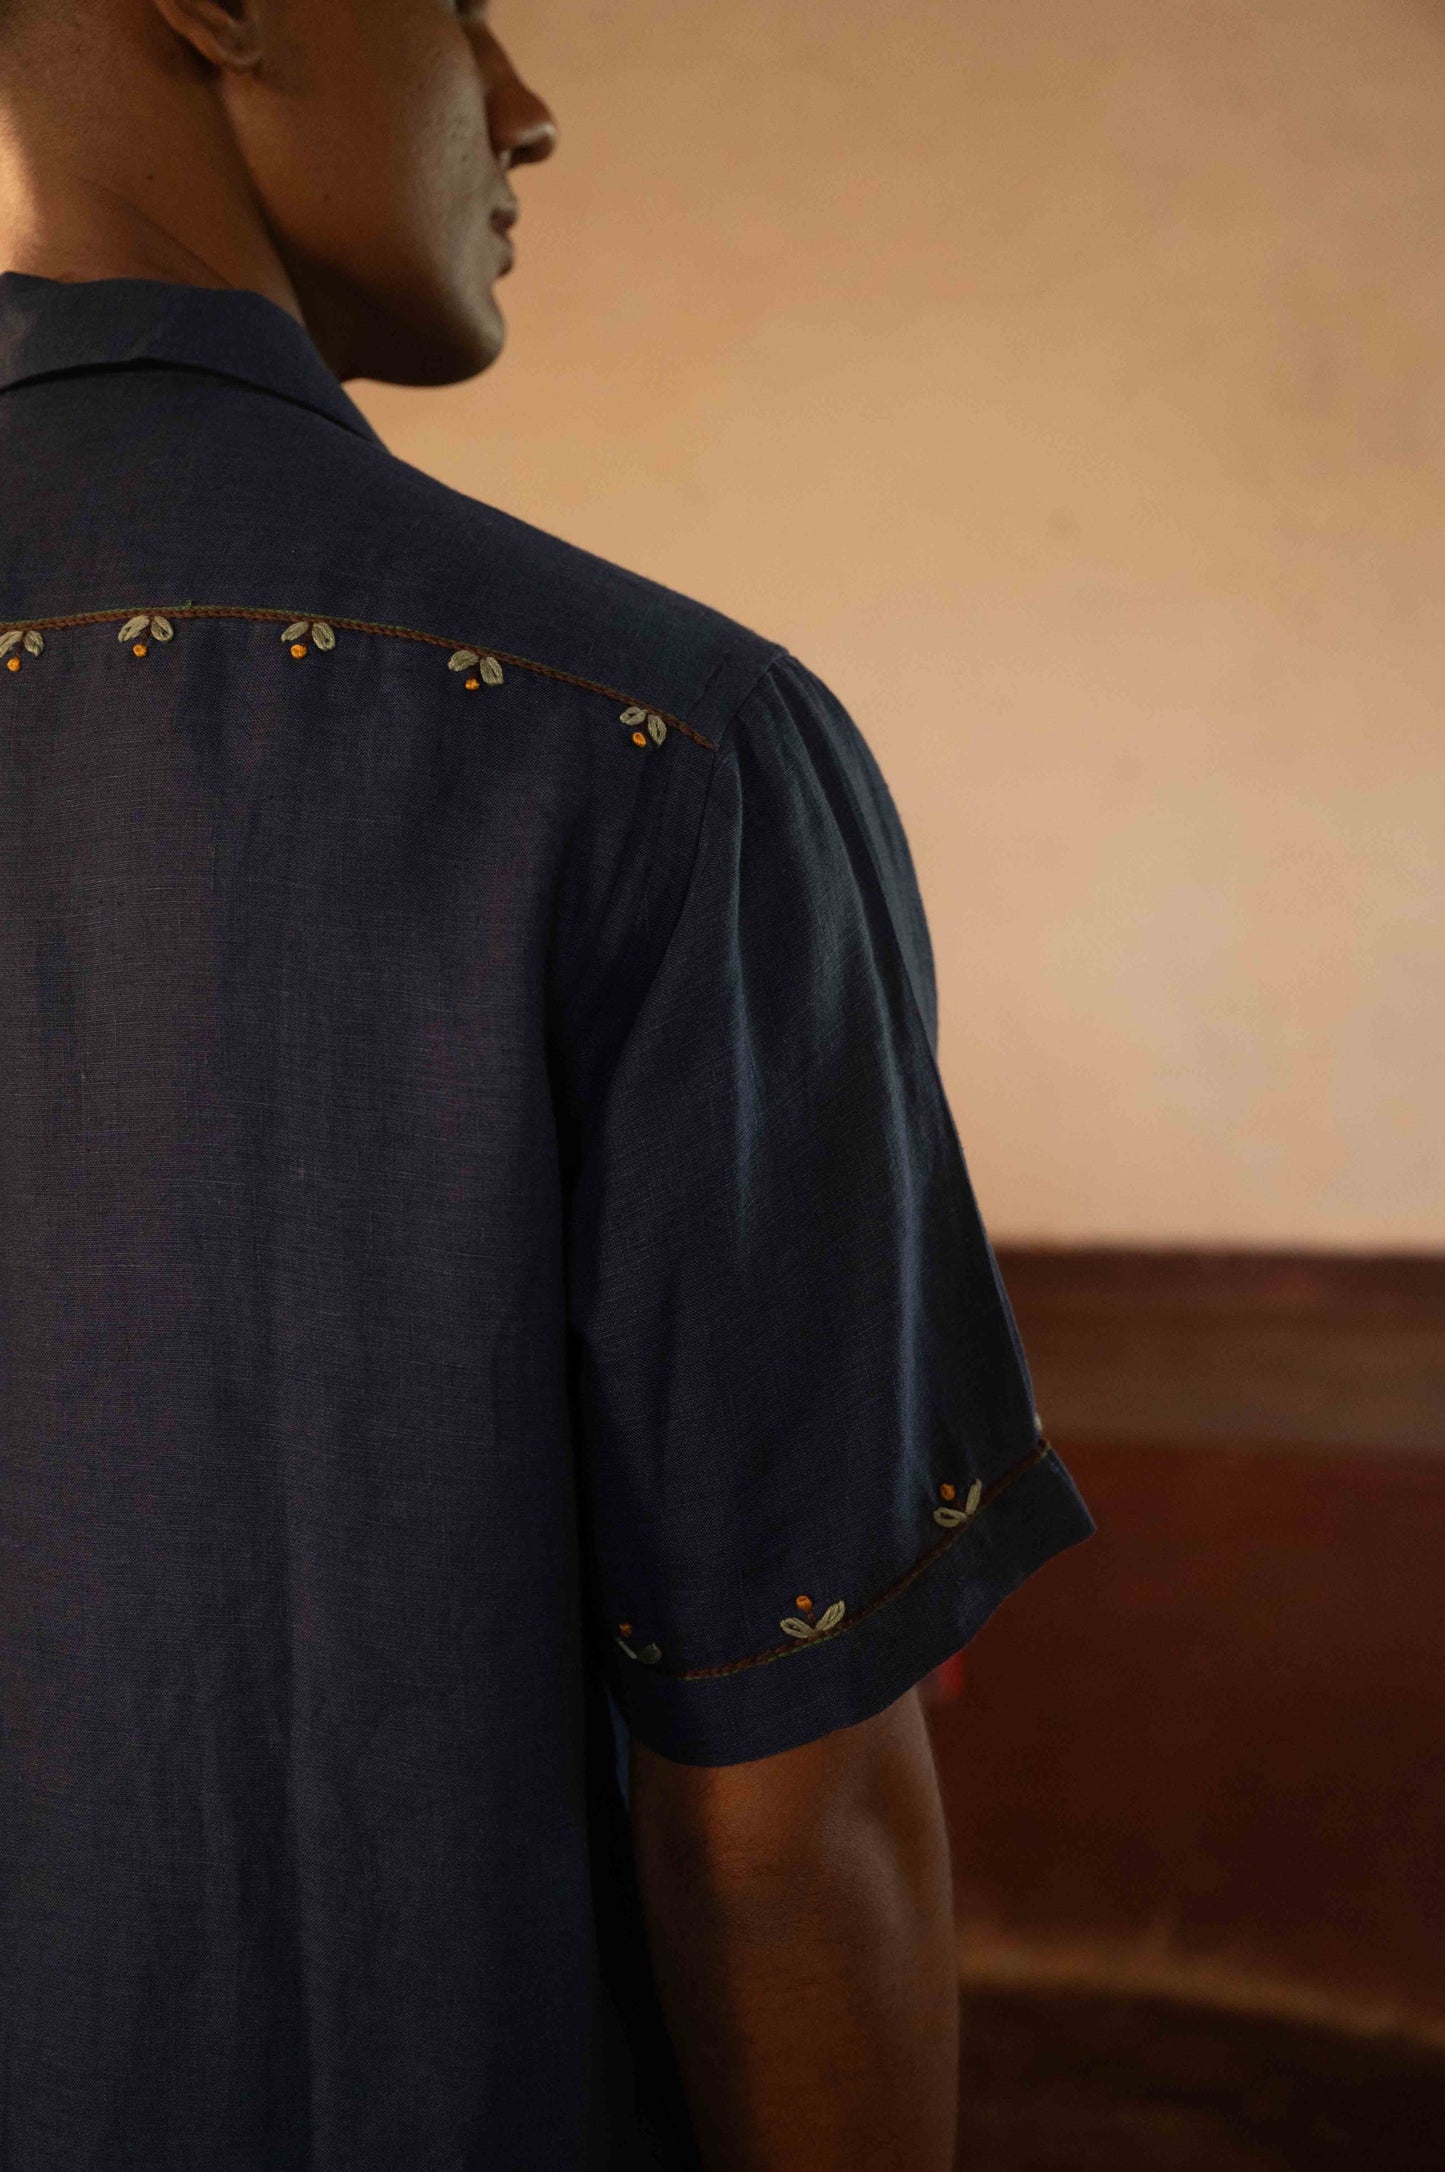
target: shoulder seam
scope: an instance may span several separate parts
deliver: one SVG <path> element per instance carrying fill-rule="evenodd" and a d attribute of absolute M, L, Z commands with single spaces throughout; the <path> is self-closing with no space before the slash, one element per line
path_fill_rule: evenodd
<path fill-rule="evenodd" d="M 724 736 L 731 725 L 734 718 L 752 697 L 761 683 L 771 672 L 775 664 L 790 653 L 781 643 L 764 660 L 753 679 L 735 700 L 724 729 Z M 725 659 L 720 658 L 700 691 L 700 699 L 705 698 L 719 674 L 724 667 Z"/>

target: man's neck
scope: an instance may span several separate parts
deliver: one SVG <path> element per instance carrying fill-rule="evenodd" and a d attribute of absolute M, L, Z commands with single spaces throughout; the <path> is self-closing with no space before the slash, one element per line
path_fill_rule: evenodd
<path fill-rule="evenodd" d="M 67 281 L 133 276 L 198 286 L 253 288 L 304 322 L 294 287 L 265 227 L 219 103 L 198 86 L 145 68 L 144 56 L 125 48 L 105 86 L 106 95 L 60 100 L 27 78 L 9 53 L 0 114 L 0 267 Z M 144 125 L 134 120 L 138 106 L 147 111 Z"/>

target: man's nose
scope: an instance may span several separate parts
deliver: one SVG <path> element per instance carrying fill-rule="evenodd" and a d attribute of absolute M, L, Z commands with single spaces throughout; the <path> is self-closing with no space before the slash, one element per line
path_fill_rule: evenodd
<path fill-rule="evenodd" d="M 488 122 L 494 151 L 503 168 L 540 161 L 550 156 L 556 147 L 558 132 L 556 121 L 548 106 L 516 74 L 509 71 L 489 91 L 487 101 Z"/>

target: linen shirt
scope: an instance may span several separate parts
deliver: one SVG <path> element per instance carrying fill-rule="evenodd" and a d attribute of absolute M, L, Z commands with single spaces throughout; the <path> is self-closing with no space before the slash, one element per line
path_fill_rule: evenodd
<path fill-rule="evenodd" d="M 0 2169 L 10 2172 L 578 2172 L 698 2161 L 642 1933 L 627 1830 L 625 1739 L 700 1766 L 762 1758 L 875 1715 L 962 1646 L 1037 1567 L 1096 1528 L 1042 1421 L 938 1071 L 935 964 L 908 843 L 876 757 L 838 697 L 782 641 L 424 476 L 389 453 L 295 318 L 261 295 L 126 279 L 69 284 L 0 276 L 0 1049 Z"/>

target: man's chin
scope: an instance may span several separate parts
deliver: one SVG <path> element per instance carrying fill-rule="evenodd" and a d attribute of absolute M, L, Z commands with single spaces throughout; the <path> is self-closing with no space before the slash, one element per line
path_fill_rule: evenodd
<path fill-rule="evenodd" d="M 505 347 L 506 324 L 498 310 L 481 311 L 464 329 L 452 326 L 444 333 L 423 334 L 413 329 L 409 335 L 387 340 L 384 354 L 374 364 L 349 373 L 395 384 L 419 388 L 437 388 L 468 381 L 491 367 Z"/>
<path fill-rule="evenodd" d="M 440 328 L 418 357 L 425 373 L 411 380 L 418 384 L 443 385 L 466 381 L 490 367 L 500 355 L 506 342 L 506 321 L 490 288 L 484 288 L 444 331 Z"/>

